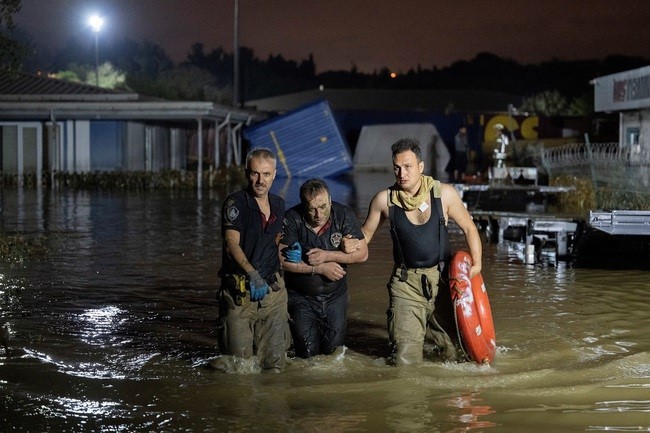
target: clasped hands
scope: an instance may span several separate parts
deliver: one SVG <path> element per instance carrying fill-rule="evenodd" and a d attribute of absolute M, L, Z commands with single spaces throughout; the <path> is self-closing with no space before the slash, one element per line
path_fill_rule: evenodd
<path fill-rule="evenodd" d="M 347 236 L 343 237 L 341 245 L 342 245 L 342 251 L 347 254 L 348 254 L 355 252 L 358 248 L 359 250 L 359 244 L 362 240 L 355 238 L 350 235 L 345 235 Z"/>

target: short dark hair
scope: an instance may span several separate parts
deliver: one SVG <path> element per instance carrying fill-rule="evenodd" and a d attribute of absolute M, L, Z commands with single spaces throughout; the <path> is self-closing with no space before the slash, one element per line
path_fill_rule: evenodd
<path fill-rule="evenodd" d="M 329 189 L 327 185 L 324 180 L 317 178 L 313 178 L 306 181 L 301 185 L 299 194 L 300 194 L 301 203 L 306 204 L 308 200 L 314 196 L 322 191 L 326 191 L 329 196 Z"/>
<path fill-rule="evenodd" d="M 420 146 L 419 140 L 412 138 L 403 138 L 394 143 L 391 147 L 393 160 L 396 155 L 408 151 L 412 151 L 416 156 L 418 162 L 422 161 L 422 152 Z"/>
<path fill-rule="evenodd" d="M 250 167 L 250 160 L 254 158 L 258 158 L 272 160 L 275 165 L 276 161 L 276 157 L 274 153 L 268 149 L 259 147 L 250 150 L 246 158 L 246 167 L 247 171 Z"/>

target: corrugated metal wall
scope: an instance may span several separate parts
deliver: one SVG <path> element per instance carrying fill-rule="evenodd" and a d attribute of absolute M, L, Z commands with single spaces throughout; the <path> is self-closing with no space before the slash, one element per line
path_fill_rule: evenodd
<path fill-rule="evenodd" d="M 331 177 L 352 170 L 352 158 L 348 147 L 341 133 L 327 101 L 321 99 L 317 101 L 300 107 L 287 113 L 248 128 L 244 130 L 244 136 L 250 143 L 251 147 L 263 147 L 272 150 L 278 158 L 277 175 L 281 177 Z"/>

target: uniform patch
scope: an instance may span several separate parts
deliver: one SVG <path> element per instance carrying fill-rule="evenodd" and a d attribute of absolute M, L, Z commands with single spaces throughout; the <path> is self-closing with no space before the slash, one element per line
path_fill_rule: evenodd
<path fill-rule="evenodd" d="M 232 222 L 233 221 L 237 218 L 239 214 L 239 210 L 234 206 L 232 206 L 228 208 L 226 213 L 227 215 L 228 220 Z"/>
<path fill-rule="evenodd" d="M 331 234 L 330 239 L 331 244 L 336 248 L 338 248 L 341 242 L 343 235 L 342 237 L 342 233 L 338 232 Z"/>

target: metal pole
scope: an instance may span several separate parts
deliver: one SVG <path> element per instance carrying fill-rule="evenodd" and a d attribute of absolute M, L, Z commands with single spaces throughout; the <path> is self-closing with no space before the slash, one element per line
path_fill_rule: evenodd
<path fill-rule="evenodd" d="M 98 69 L 99 65 L 98 52 L 98 39 L 99 31 L 95 31 L 95 68 L 96 82 L 96 86 L 99 87 L 99 82 Z"/>
<path fill-rule="evenodd" d="M 239 6 L 239 0 L 234 0 L 234 24 L 233 47 L 233 85 L 232 104 L 235 108 L 239 106 L 239 47 L 238 36 Z"/>
<path fill-rule="evenodd" d="M 202 118 L 198 118 L 197 133 L 198 137 L 197 167 L 197 189 L 200 191 L 202 188 L 203 166 L 203 131 Z"/>
<path fill-rule="evenodd" d="M 221 143 L 221 132 L 224 127 L 230 123 L 230 119 L 231 113 L 229 112 L 224 119 L 222 123 L 217 123 L 215 130 L 215 167 L 219 167 L 221 164 Z M 228 139 L 226 145 L 228 147 Z"/>

